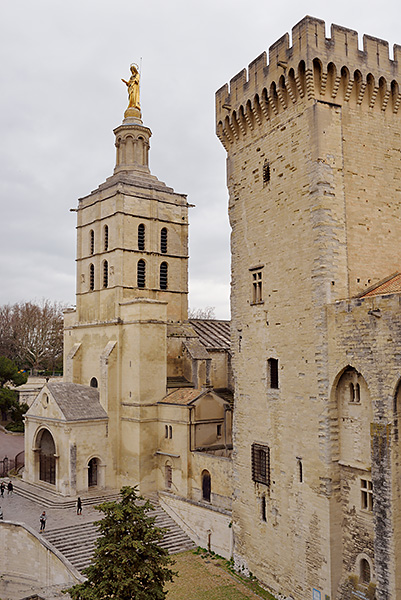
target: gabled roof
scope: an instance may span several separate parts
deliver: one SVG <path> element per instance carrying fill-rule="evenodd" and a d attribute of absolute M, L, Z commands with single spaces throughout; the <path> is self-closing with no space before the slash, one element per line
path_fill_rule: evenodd
<path fill-rule="evenodd" d="M 59 383 L 48 383 L 46 387 L 62 412 L 66 420 L 85 420 L 102 419 L 107 418 L 107 413 L 101 405 L 99 399 L 99 392 L 97 388 L 78 384 L 61 382 Z"/>
<path fill-rule="evenodd" d="M 228 399 L 214 390 L 212 389 L 201 389 L 185 388 L 181 388 L 171 392 L 161 400 L 157 404 L 171 404 L 184 406 L 189 405 L 198 399 L 209 394 L 211 394 L 220 398 L 225 402 L 229 403 Z"/>
<path fill-rule="evenodd" d="M 202 344 L 209 349 L 217 349 L 230 350 L 230 321 L 210 319 L 189 319 L 189 323 L 198 336 Z"/>
<path fill-rule="evenodd" d="M 372 286 L 362 293 L 357 296 L 360 298 L 397 293 L 401 293 L 401 273 L 395 273 L 390 276 L 384 279 Z"/>

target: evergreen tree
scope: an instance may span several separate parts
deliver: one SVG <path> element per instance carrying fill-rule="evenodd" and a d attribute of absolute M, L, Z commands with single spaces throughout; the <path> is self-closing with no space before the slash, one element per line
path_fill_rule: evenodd
<path fill-rule="evenodd" d="M 84 572 L 87 577 L 86 581 L 67 590 L 73 600 L 163 600 L 167 593 L 163 589 L 166 582 L 171 581 L 175 573 L 169 568 L 173 563 L 167 551 L 158 545 L 163 537 L 163 531 L 154 525 L 155 517 L 148 516 L 148 511 L 153 508 L 150 502 L 137 494 L 136 488 L 126 487 L 121 488 L 121 502 L 106 502 L 96 507 L 106 515 L 97 523 L 101 536 L 97 539 L 93 562 Z"/>

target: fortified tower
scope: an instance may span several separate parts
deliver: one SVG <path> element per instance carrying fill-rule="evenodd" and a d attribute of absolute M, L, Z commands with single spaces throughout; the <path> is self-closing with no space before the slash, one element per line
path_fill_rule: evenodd
<path fill-rule="evenodd" d="M 292 29 L 292 46 L 287 33 L 269 48 L 269 63 L 264 52 L 216 93 L 216 132 L 227 152 L 227 171 L 232 259 L 232 345 L 235 392 L 235 482 L 233 515 L 236 562 L 276 590 L 297 599 L 352 598 L 353 590 L 368 596 L 377 585 L 377 598 L 401 598 L 401 583 L 396 577 L 400 530 L 400 491 L 392 477 L 390 454 L 400 456 L 390 433 L 401 368 L 394 357 L 401 349 L 399 295 L 381 307 L 378 290 L 367 300 L 361 298 L 383 279 L 401 270 L 401 189 L 400 46 L 394 46 L 394 60 L 390 59 L 388 43 L 366 35 L 360 51 L 357 32 L 334 25 L 327 40 L 324 22 L 307 16 Z"/>

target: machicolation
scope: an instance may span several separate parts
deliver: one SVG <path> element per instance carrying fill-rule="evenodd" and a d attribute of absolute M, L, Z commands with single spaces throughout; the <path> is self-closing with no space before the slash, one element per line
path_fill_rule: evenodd
<path fill-rule="evenodd" d="M 217 134 L 225 148 L 262 125 L 264 121 L 272 120 L 281 113 L 297 103 L 318 101 L 368 110 L 397 114 L 401 103 L 399 62 L 401 58 L 401 46 L 394 44 L 394 61 L 389 58 L 389 47 L 387 42 L 367 35 L 363 35 L 363 50 L 358 49 L 358 35 L 356 31 L 336 25 L 331 25 L 331 38 L 325 38 L 325 21 L 307 16 L 292 28 L 292 44 L 290 48 L 288 32 L 269 48 L 269 65 L 265 51 L 248 65 L 248 75 L 245 68 L 216 92 L 216 112 Z"/>

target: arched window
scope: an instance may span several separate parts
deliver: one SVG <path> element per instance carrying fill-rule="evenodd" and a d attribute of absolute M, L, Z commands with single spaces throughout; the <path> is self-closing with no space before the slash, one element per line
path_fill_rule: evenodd
<path fill-rule="evenodd" d="M 165 290 L 167 289 L 168 285 L 168 266 L 166 262 L 162 262 L 160 266 L 160 289 Z"/>
<path fill-rule="evenodd" d="M 39 479 L 46 482 L 54 485 L 56 482 L 56 465 L 55 452 L 56 454 L 55 444 L 51 433 L 47 430 L 43 430 L 40 438 L 39 447 Z"/>
<path fill-rule="evenodd" d="M 359 403 L 361 401 L 360 388 L 360 384 L 358 383 L 356 383 L 355 390 L 355 401 Z"/>
<path fill-rule="evenodd" d="M 202 500 L 209 502 L 210 502 L 211 496 L 211 478 L 210 473 L 206 470 L 205 469 L 202 473 Z"/>
<path fill-rule="evenodd" d="M 167 253 L 167 238 L 168 236 L 167 231 L 167 227 L 166 229 L 165 227 L 161 229 L 160 239 L 160 243 L 161 253 Z"/>
<path fill-rule="evenodd" d="M 362 558 L 360 562 L 360 581 L 365 584 L 369 584 L 371 580 L 370 566 L 368 561 L 364 558 Z"/>
<path fill-rule="evenodd" d="M 104 228 L 104 250 L 107 251 L 109 247 L 109 230 L 108 225 L 105 225 Z"/>
<path fill-rule="evenodd" d="M 145 288 L 146 280 L 146 265 L 145 261 L 141 259 L 141 260 L 138 261 L 137 266 L 137 287 L 141 288 Z"/>
<path fill-rule="evenodd" d="M 93 255 L 94 253 L 94 248 L 95 240 L 94 231 L 92 230 L 90 230 L 90 254 Z"/>
<path fill-rule="evenodd" d="M 145 225 L 141 223 L 141 224 L 138 225 L 138 249 L 143 251 L 144 249 L 145 251 Z"/>
<path fill-rule="evenodd" d="M 355 388 L 353 383 L 351 382 L 349 385 L 350 394 L 350 398 L 349 400 L 350 402 L 354 402 L 355 400 Z"/>
<path fill-rule="evenodd" d="M 103 287 L 106 288 L 108 287 L 108 261 L 104 261 L 103 266 Z"/>
<path fill-rule="evenodd" d="M 98 382 L 96 378 L 94 377 L 93 376 L 90 382 L 90 386 L 94 388 L 98 388 Z"/>
<path fill-rule="evenodd" d="M 95 271 L 94 266 L 92 263 L 89 268 L 89 284 L 90 290 L 94 290 L 95 278 Z"/>
<path fill-rule="evenodd" d="M 298 470 L 299 482 L 302 483 L 303 481 L 303 467 L 302 460 L 300 459 L 298 459 Z"/>

